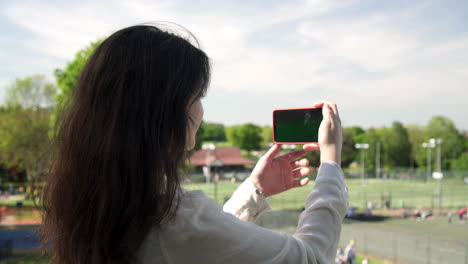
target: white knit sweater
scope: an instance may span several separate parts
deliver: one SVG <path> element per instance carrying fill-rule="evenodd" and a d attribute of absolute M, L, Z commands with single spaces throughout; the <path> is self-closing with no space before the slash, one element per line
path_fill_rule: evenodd
<path fill-rule="evenodd" d="M 149 233 L 138 254 L 139 259 L 144 263 L 220 263 L 224 264 L 255 263 L 333 263 L 338 245 L 341 229 L 341 224 L 348 207 L 348 196 L 340 167 L 335 162 L 324 162 L 321 166 L 313 190 L 305 202 L 305 209 L 300 216 L 296 232 L 292 235 L 276 233 L 252 223 L 260 213 L 270 208 L 264 197 L 256 193 L 254 185 L 249 178 L 242 183 L 227 203 L 223 207 L 217 204 L 201 191 L 184 191 L 175 219 L 158 230 L 154 229 Z"/>

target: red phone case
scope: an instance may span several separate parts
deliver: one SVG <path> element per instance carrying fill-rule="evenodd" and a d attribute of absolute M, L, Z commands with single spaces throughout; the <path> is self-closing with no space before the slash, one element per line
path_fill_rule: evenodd
<path fill-rule="evenodd" d="M 319 143 L 317 142 L 277 142 L 275 139 L 275 129 L 274 124 L 275 126 L 274 117 L 274 112 L 276 111 L 293 110 L 312 109 L 318 109 L 323 107 L 303 107 L 301 108 L 290 108 L 278 109 L 274 109 L 272 113 L 272 131 L 273 139 L 274 143 L 279 144 L 285 144 L 298 145 L 314 143 Z"/>

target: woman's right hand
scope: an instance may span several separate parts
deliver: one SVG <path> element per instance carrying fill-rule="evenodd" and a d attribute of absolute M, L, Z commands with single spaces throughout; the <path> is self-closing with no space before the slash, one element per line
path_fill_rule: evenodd
<path fill-rule="evenodd" d="M 328 161 L 336 162 L 339 166 L 341 162 L 342 138 L 343 133 L 339 116 L 338 110 L 336 104 L 326 101 L 320 101 L 315 103 L 314 102 L 314 107 L 318 108 L 322 107 L 323 120 L 322 121 L 319 130 L 319 140 L 320 156 L 321 162 Z M 317 148 L 317 144 L 305 144 L 303 147 L 304 150 L 313 150 Z"/>

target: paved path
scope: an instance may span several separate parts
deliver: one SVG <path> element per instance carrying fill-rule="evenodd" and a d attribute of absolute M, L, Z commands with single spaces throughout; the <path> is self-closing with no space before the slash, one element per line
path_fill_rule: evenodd
<path fill-rule="evenodd" d="M 463 241 L 446 239 L 433 236 L 428 233 L 411 232 L 389 228 L 385 228 L 359 223 L 349 223 L 343 225 L 342 233 L 340 241 L 343 246 L 351 239 L 357 240 L 357 250 L 365 254 L 370 254 L 382 257 L 402 263 L 422 264 L 467 263 L 468 245 L 468 240 Z"/>
<path fill-rule="evenodd" d="M 394 263 L 429 264 L 453 264 L 468 264 L 468 237 L 464 239 L 454 239 L 437 237 L 429 234 L 430 230 L 423 232 L 391 227 L 384 227 L 381 225 L 372 225 L 361 222 L 356 222 L 346 221 L 342 227 L 342 233 L 340 241 L 340 246 L 344 248 L 350 239 L 355 239 L 357 242 L 357 249 L 358 253 L 372 255 L 382 257 L 391 260 L 398 260 Z M 293 233 L 297 224 L 299 212 L 291 211 L 274 211 L 263 214 L 258 220 L 256 224 L 281 232 Z"/>
<path fill-rule="evenodd" d="M 0 249 L 3 249 L 11 247 L 13 250 L 18 249 L 34 249 L 39 248 L 40 244 L 38 235 L 34 229 L 24 229 L 6 230 L 2 229 L 4 230 L 0 230 Z"/>

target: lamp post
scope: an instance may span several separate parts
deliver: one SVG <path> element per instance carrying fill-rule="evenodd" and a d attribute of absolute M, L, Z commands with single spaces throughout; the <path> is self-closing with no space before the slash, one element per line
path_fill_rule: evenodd
<path fill-rule="evenodd" d="M 356 148 L 361 150 L 361 186 L 364 186 L 364 154 L 364 150 L 369 148 L 369 144 L 365 143 L 357 143 L 359 144 L 355 144 L 355 146 Z"/>
<path fill-rule="evenodd" d="M 376 177 L 377 179 L 380 178 L 380 142 L 377 142 L 376 145 Z"/>
<path fill-rule="evenodd" d="M 436 139 L 435 142 L 437 146 L 437 166 L 438 178 L 437 176 L 438 181 L 438 185 L 439 201 L 439 209 L 441 209 L 442 205 L 442 188 L 441 184 L 443 177 L 443 175 L 441 167 L 441 145 L 443 141 L 443 140 L 439 138 L 440 139 Z"/>
<path fill-rule="evenodd" d="M 207 150 L 206 160 L 207 168 L 208 179 L 211 179 L 214 184 L 213 183 L 214 193 L 214 199 L 217 203 L 218 201 L 218 188 L 219 174 L 219 170 L 218 168 L 223 166 L 223 165 L 222 161 L 218 158 L 216 151 L 216 145 L 214 144 L 206 144 L 208 145 L 203 145 L 202 148 L 203 149 Z M 214 168 L 214 173 L 212 176 L 211 169 Z"/>
<path fill-rule="evenodd" d="M 213 153 L 216 147 L 214 144 L 205 144 L 207 145 L 202 145 L 202 149 L 207 151 L 206 154 L 205 160 L 206 166 L 202 169 L 204 169 L 204 174 L 206 178 L 206 183 L 210 183 L 211 181 L 211 170 L 212 164 L 214 160 L 212 160 Z"/>
<path fill-rule="evenodd" d="M 439 138 L 440 139 L 436 139 L 435 142 L 437 146 L 437 170 L 438 172 L 442 172 L 441 165 L 441 145 L 443 141 L 443 140 Z"/>
<path fill-rule="evenodd" d="M 422 147 L 427 149 L 427 169 L 426 182 L 429 182 L 429 180 L 431 176 L 431 149 L 435 147 L 436 141 L 434 138 L 432 138 L 427 142 L 422 143 Z"/>

